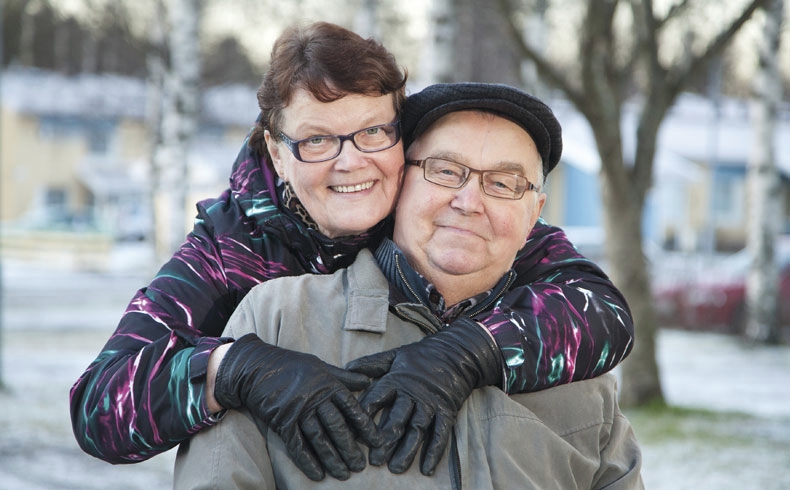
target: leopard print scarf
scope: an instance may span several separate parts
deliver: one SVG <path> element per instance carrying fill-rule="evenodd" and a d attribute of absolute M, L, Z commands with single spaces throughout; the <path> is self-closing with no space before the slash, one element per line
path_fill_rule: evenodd
<path fill-rule="evenodd" d="M 290 210 L 301 219 L 301 220 L 309 229 L 318 230 L 318 226 L 312 218 L 296 195 L 290 183 L 286 181 L 283 186 L 282 195 L 284 206 Z"/>

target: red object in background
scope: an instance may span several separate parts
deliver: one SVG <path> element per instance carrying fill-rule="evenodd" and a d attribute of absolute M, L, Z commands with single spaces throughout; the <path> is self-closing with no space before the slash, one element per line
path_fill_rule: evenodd
<path fill-rule="evenodd" d="M 655 296 L 659 324 L 669 327 L 681 327 L 686 329 L 716 331 L 726 333 L 743 334 L 745 330 L 746 277 L 748 272 L 748 256 L 745 250 L 721 261 L 720 265 L 711 270 L 707 270 L 693 278 L 679 281 L 674 284 L 656 287 Z M 781 268 L 779 283 L 779 315 L 780 325 L 790 326 L 790 246 L 790 242 L 777 243 L 776 254 Z"/>

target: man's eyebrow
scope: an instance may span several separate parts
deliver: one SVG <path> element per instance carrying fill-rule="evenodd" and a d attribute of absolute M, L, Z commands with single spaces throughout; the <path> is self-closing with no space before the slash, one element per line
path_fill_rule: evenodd
<path fill-rule="evenodd" d="M 525 165 L 517 162 L 509 161 L 491 163 L 492 168 L 485 169 L 487 170 L 500 171 L 514 173 L 521 175 L 526 175 L 526 170 Z M 431 154 L 430 157 L 445 159 L 468 166 L 468 161 L 459 153 L 451 151 L 439 151 Z M 477 168 L 472 165 L 472 167 Z"/>
<path fill-rule="evenodd" d="M 432 152 L 428 157 L 438 158 L 452 161 L 463 164 L 465 159 L 464 159 L 462 154 L 447 150 L 442 151 Z"/>
<path fill-rule="evenodd" d="M 517 173 L 521 175 L 524 175 L 526 171 L 525 166 L 519 163 L 515 162 L 507 161 L 499 162 L 492 164 L 496 167 L 487 170 L 491 170 L 504 171 L 508 172 Z"/>

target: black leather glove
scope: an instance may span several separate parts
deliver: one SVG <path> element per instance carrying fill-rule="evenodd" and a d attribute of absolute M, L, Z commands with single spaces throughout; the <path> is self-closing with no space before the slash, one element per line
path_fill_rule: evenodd
<path fill-rule="evenodd" d="M 356 434 L 369 446 L 378 446 L 383 440 L 375 424 L 351 392 L 361 390 L 369 386 L 370 380 L 362 374 L 352 373 L 326 363 L 316 356 L 280 348 L 266 343 L 254 334 L 248 334 L 236 340 L 226 353 L 218 369 L 214 397 L 225 408 L 248 408 L 262 432 L 264 423 L 281 437 L 294 463 L 312 480 L 318 481 L 324 478 L 324 471 L 340 480 L 348 479 L 351 471 L 362 471 L 366 464 L 364 454 L 355 439 Z"/>
<path fill-rule="evenodd" d="M 375 378 L 380 377 L 360 398 L 360 403 L 372 415 L 383 409 L 379 424 L 385 443 L 369 452 L 370 464 L 380 465 L 387 461 L 391 473 L 403 473 L 410 467 L 421 444 L 425 441 L 422 453 L 420 470 L 425 475 L 432 475 L 446 448 L 459 409 L 475 388 L 501 383 L 503 370 L 500 350 L 489 334 L 471 319 L 462 318 L 440 331 L 417 342 L 388 351 L 356 359 L 347 365 L 346 369 Z"/>

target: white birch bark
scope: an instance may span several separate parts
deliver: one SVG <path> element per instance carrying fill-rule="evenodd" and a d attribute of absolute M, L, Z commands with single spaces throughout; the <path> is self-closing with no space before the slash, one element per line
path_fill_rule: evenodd
<path fill-rule="evenodd" d="M 421 87 L 434 83 L 455 81 L 456 72 L 455 55 L 456 51 L 454 43 L 456 32 L 457 16 L 455 10 L 455 0 L 434 0 L 431 5 L 429 29 L 422 57 L 420 61 L 420 79 L 419 83 Z"/>
<path fill-rule="evenodd" d="M 37 15 L 42 7 L 40 0 L 33 0 L 25 5 L 20 27 L 20 32 L 19 37 L 20 41 L 19 56 L 19 62 L 24 66 L 34 66 L 34 41 L 36 33 L 35 30 L 35 15 Z"/>
<path fill-rule="evenodd" d="M 150 144 L 149 153 L 150 165 L 149 170 L 150 184 L 148 193 L 152 227 L 152 241 L 156 255 L 152 265 L 157 266 L 163 264 L 160 249 L 157 245 L 160 241 L 160 228 L 164 227 L 156 205 L 156 197 L 163 186 L 161 182 L 159 169 L 165 164 L 161 161 L 162 153 L 162 116 L 164 109 L 164 82 L 167 68 L 165 52 L 167 45 L 165 38 L 166 26 L 166 11 L 163 0 L 156 0 L 153 14 L 148 28 L 149 48 L 146 57 L 147 72 L 146 89 L 146 121 L 148 137 Z"/>
<path fill-rule="evenodd" d="M 546 26 L 546 14 L 548 7 L 548 0 L 539 0 L 536 4 L 532 13 L 525 22 L 522 34 L 525 40 L 541 54 L 545 54 L 543 48 L 545 45 L 544 40 L 548 38 L 548 30 Z M 541 99 L 546 99 L 548 94 L 538 75 L 537 69 L 533 61 L 528 59 L 521 60 L 521 73 L 525 89 L 530 93 Z"/>
<path fill-rule="evenodd" d="M 364 38 L 380 38 L 380 32 L 377 20 L 377 0 L 362 0 L 354 22 L 354 31 Z"/>
<path fill-rule="evenodd" d="M 184 240 L 189 225 L 186 214 L 189 176 L 188 167 L 190 143 L 196 129 L 200 101 L 199 84 L 200 66 L 198 29 L 200 17 L 200 0 L 166 0 L 167 20 L 167 32 L 166 39 L 169 49 L 170 61 L 163 78 L 162 107 L 159 144 L 154 153 L 155 178 L 154 187 L 155 249 L 158 263 L 165 262 Z"/>
<path fill-rule="evenodd" d="M 775 145 L 777 108 L 781 101 L 782 89 L 778 56 L 783 15 L 783 0 L 772 0 L 764 13 L 764 30 L 759 45 L 759 67 L 755 79 L 752 115 L 755 136 L 747 173 L 747 184 L 749 192 L 749 216 L 747 228 L 747 245 L 751 258 L 751 265 L 747 276 L 745 333 L 749 339 L 765 342 L 778 342 L 778 269 L 776 264 L 774 246 L 781 222 L 781 200 L 778 171 L 776 165 Z"/>

